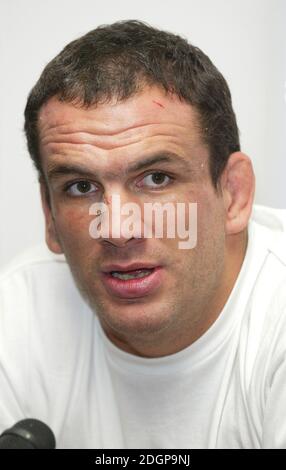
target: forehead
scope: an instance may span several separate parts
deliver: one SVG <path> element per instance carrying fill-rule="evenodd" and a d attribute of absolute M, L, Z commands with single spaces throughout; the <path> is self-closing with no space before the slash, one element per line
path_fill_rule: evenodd
<path fill-rule="evenodd" d="M 181 128 L 185 128 L 192 132 L 192 137 L 199 134 L 198 114 L 194 108 L 189 104 L 180 100 L 176 95 L 171 95 L 156 87 L 148 87 L 139 93 L 123 101 L 117 102 L 115 98 L 107 103 L 94 105 L 84 109 L 80 104 L 61 102 L 55 97 L 52 98 L 40 109 L 38 122 L 40 137 L 47 131 L 54 128 L 64 130 L 64 126 L 68 126 L 69 130 L 76 130 L 77 127 L 87 131 L 91 128 L 102 134 L 115 134 L 123 132 L 129 129 L 134 129 L 151 124 L 172 124 Z"/>

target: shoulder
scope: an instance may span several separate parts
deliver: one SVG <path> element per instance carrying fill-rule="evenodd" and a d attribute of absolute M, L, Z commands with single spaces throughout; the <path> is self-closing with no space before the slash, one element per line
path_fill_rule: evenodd
<path fill-rule="evenodd" d="M 255 205 L 253 211 L 250 226 L 253 247 L 255 252 L 264 253 L 260 269 L 254 284 L 248 306 L 244 323 L 242 344 L 245 358 L 243 362 L 247 379 L 245 383 L 252 383 L 251 392 L 256 401 L 263 397 L 261 404 L 261 409 L 265 408 L 265 401 L 273 376 L 279 368 L 282 363 L 286 363 L 286 210 L 269 208 Z M 263 390 L 262 394 L 256 391 Z"/>
<path fill-rule="evenodd" d="M 32 306 L 41 303 L 50 303 L 54 297 L 52 292 L 53 288 L 57 285 L 62 287 L 69 284 L 69 275 L 68 268 L 63 255 L 56 255 L 49 251 L 47 247 L 43 244 L 39 244 L 26 250 L 12 259 L 8 264 L 0 270 L 0 313 L 1 317 L 9 312 L 9 319 L 21 313 L 21 317 L 25 317 L 26 311 L 32 311 Z M 53 293 L 58 294 L 59 288 Z"/>
<path fill-rule="evenodd" d="M 249 260 L 248 267 L 251 271 L 256 264 L 257 266 L 255 277 L 251 294 L 249 307 L 252 311 L 252 321 L 259 323 L 260 328 L 271 312 L 271 322 L 273 323 L 275 315 L 283 314 L 286 301 L 286 210 L 279 209 L 275 209 L 259 205 L 254 205 L 252 215 L 249 226 Z"/>
<path fill-rule="evenodd" d="M 0 269 L 0 293 L 13 294 L 14 298 L 16 291 L 10 293 L 10 289 L 17 289 L 18 294 L 24 293 L 25 290 L 35 294 L 42 289 L 48 293 L 51 289 L 56 287 L 67 288 L 73 283 L 69 267 L 63 254 L 59 255 L 51 252 L 44 243 L 29 248 L 13 258 L 10 262 Z"/>
<path fill-rule="evenodd" d="M 4 282 L 18 273 L 31 269 L 37 266 L 41 269 L 46 267 L 46 268 L 50 267 L 51 269 L 56 266 L 57 263 L 66 264 L 64 255 L 59 255 L 52 253 L 44 243 L 40 243 L 27 249 L 21 253 L 17 255 L 3 267 L 1 267 L 0 272 L 0 283 Z"/>
<path fill-rule="evenodd" d="M 271 306 L 274 299 L 280 299 L 282 304 L 285 302 L 286 296 L 286 210 L 282 209 L 275 209 L 259 205 L 254 205 L 251 220 L 249 226 L 249 232 L 251 240 L 252 263 L 256 262 L 256 258 L 260 256 L 261 260 L 261 266 L 254 284 L 253 295 L 253 303 L 256 303 L 264 307 Z M 260 321 L 262 320 L 262 316 L 260 316 Z"/>
<path fill-rule="evenodd" d="M 280 209 L 268 207 L 257 204 L 253 206 L 252 215 L 250 221 L 250 227 L 254 232 L 255 236 L 264 246 L 268 252 L 273 254 L 286 268 L 286 209 Z"/>
<path fill-rule="evenodd" d="M 74 281 L 67 262 L 63 255 L 55 255 L 42 245 L 28 250 L 15 258 L 1 271 L 0 280 L 0 366 L 7 371 L 8 376 L 17 371 L 41 374 L 43 381 L 49 374 L 64 375 L 71 375 L 74 366 L 92 334 L 93 313 L 82 297 Z M 31 363 L 35 365 L 29 369 Z"/>
<path fill-rule="evenodd" d="M 267 335 L 274 332 L 275 327 L 282 326 L 286 319 L 286 214 L 286 210 L 280 209 L 275 209 L 256 205 L 254 207 L 251 221 L 252 239 L 252 245 L 255 245 L 254 250 L 261 249 L 264 253 L 264 259 L 257 277 L 252 294 L 251 302 L 252 318 L 253 323 L 256 323 L 256 337 L 259 331 Z"/>
<path fill-rule="evenodd" d="M 256 385 L 265 376 L 273 357 L 274 349 L 282 347 L 286 350 L 286 224 L 286 211 L 281 209 L 274 209 L 263 206 L 255 205 L 253 209 L 251 220 L 249 226 L 249 243 L 250 247 L 248 261 L 248 269 L 254 272 L 252 285 L 243 318 L 240 339 L 240 348 L 242 348 L 242 365 L 245 369 L 247 384 L 255 377 Z"/>
<path fill-rule="evenodd" d="M 0 322 L 10 325 L 18 325 L 15 329 L 19 330 L 19 325 L 33 322 L 33 325 L 42 324 L 49 325 L 65 325 L 74 322 L 77 326 L 80 319 L 79 314 L 86 306 L 75 284 L 69 267 L 63 255 L 53 254 L 44 244 L 40 244 L 26 250 L 8 263 L 0 272 Z"/>
<path fill-rule="evenodd" d="M 15 422 L 30 414 L 44 421 L 51 419 L 58 420 L 61 414 L 65 397 L 73 391 L 78 377 L 84 367 L 88 367 L 89 349 L 92 342 L 93 328 L 93 316 L 77 290 L 68 266 L 63 255 L 54 255 L 43 244 L 27 250 L 15 258 L 1 271 L 0 278 L 0 428 L 8 427 L 10 422 Z M 54 398 L 56 393 L 57 398 L 53 413 L 50 408 L 50 403 Z"/>

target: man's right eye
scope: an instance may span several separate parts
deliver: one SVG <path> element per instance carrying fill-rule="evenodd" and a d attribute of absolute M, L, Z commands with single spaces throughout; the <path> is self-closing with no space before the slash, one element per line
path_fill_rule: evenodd
<path fill-rule="evenodd" d="M 97 190 L 96 186 L 88 181 L 82 180 L 83 181 L 72 182 L 74 183 L 69 183 L 65 188 L 65 192 L 70 195 L 75 197 L 80 196 L 87 194 L 90 194 L 97 191 Z"/>

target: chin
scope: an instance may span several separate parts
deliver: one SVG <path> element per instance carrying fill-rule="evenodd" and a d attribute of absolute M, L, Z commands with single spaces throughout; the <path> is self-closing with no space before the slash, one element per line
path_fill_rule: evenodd
<path fill-rule="evenodd" d="M 139 304 L 138 302 L 133 301 L 133 303 L 118 304 L 115 306 L 114 304 L 109 306 L 109 309 L 106 303 L 104 309 L 99 309 L 98 314 L 99 318 L 103 321 L 105 325 L 118 334 L 125 336 L 131 335 L 134 336 L 150 335 L 161 332 L 167 327 L 170 322 L 170 317 L 164 308 L 163 310 L 161 305 L 155 305 L 151 303 L 148 305 Z"/>

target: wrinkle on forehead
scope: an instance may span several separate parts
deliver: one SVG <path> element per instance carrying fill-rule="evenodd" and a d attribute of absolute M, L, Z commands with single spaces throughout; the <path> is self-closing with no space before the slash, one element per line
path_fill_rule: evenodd
<path fill-rule="evenodd" d="M 144 139 L 161 138 L 163 142 L 170 139 L 176 141 L 179 137 L 183 137 L 187 139 L 190 137 L 189 132 L 182 126 L 174 124 L 170 125 L 166 124 L 148 124 L 141 126 L 131 127 L 125 130 L 114 133 L 100 134 L 92 122 L 91 128 L 81 127 L 78 122 L 76 126 L 78 130 L 69 129 L 68 126 L 55 127 L 47 129 L 41 133 L 41 146 L 54 147 L 58 144 L 84 144 L 102 148 L 103 149 L 111 149 L 119 147 L 123 147 L 138 143 Z"/>
<path fill-rule="evenodd" d="M 171 98 L 156 90 L 152 90 L 147 93 L 135 96 L 123 102 L 98 105 L 88 108 L 79 107 L 71 103 L 61 102 L 55 97 L 51 98 L 41 109 L 39 115 L 40 149 L 42 155 L 65 155 L 76 158 L 81 156 L 85 158 L 100 156 L 105 160 L 108 152 L 108 157 L 115 156 L 124 156 L 124 160 L 133 158 L 135 154 L 143 155 L 148 151 L 167 150 L 187 156 L 196 153 L 196 147 L 202 147 L 201 138 L 196 126 L 198 121 L 196 113 L 189 104 L 183 102 L 178 99 Z M 158 102 L 165 107 L 158 106 Z"/>
<path fill-rule="evenodd" d="M 39 127 L 44 131 L 48 126 L 51 130 L 54 126 L 60 128 L 67 125 L 73 130 L 78 123 L 84 129 L 84 121 L 89 121 L 88 126 L 88 130 L 90 127 L 90 122 L 94 122 L 99 133 L 108 135 L 115 134 L 134 128 L 158 122 L 163 123 L 183 123 L 195 125 L 198 118 L 196 110 L 192 108 L 190 104 L 182 101 L 177 97 L 166 93 L 156 87 L 152 87 L 124 101 L 94 105 L 87 108 L 71 103 L 59 101 L 57 97 L 53 97 L 44 104 L 39 113 Z M 76 122 L 74 117 L 76 114 Z"/>

